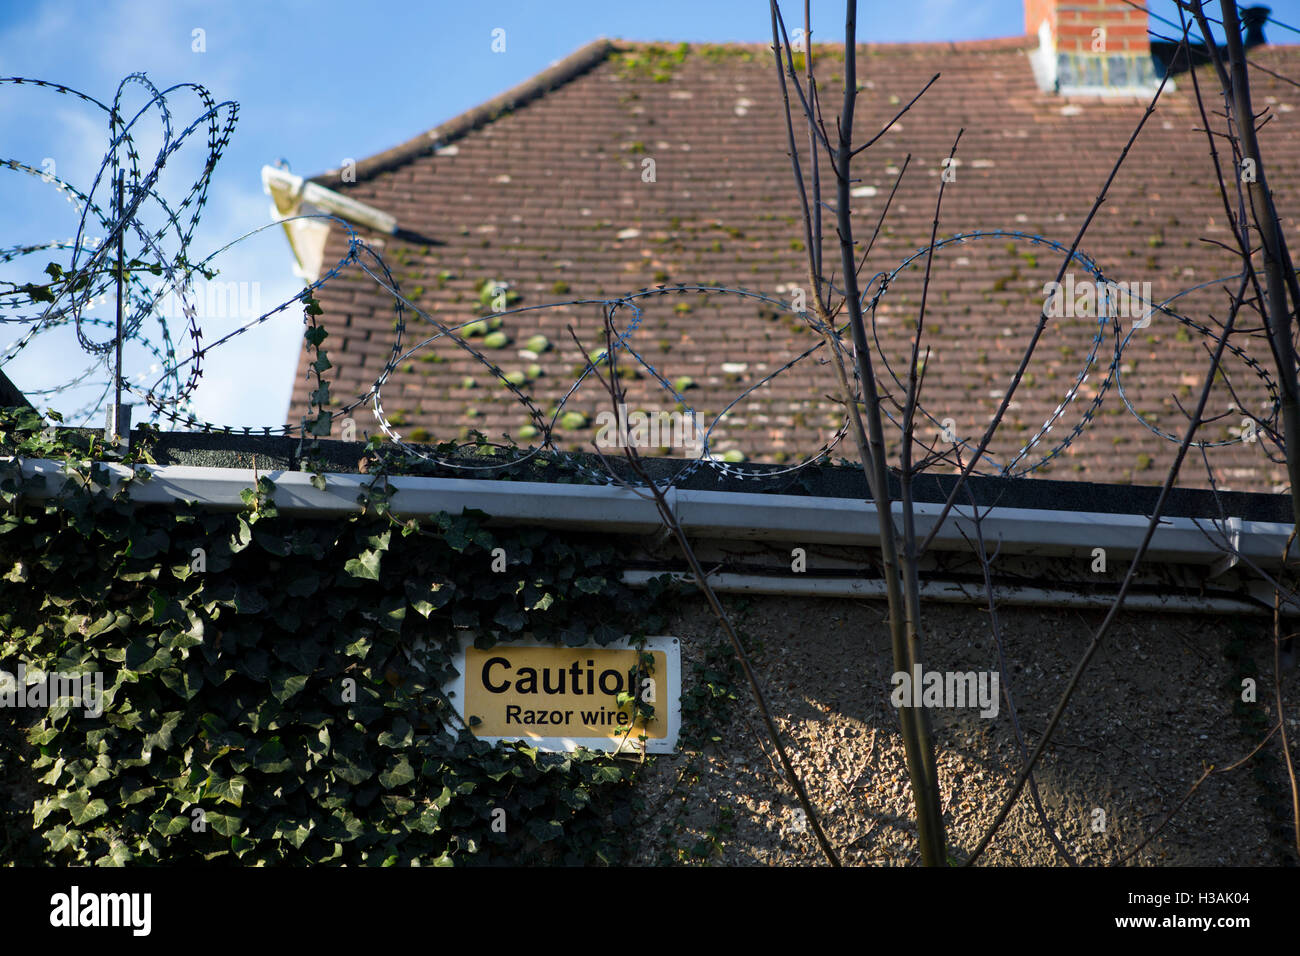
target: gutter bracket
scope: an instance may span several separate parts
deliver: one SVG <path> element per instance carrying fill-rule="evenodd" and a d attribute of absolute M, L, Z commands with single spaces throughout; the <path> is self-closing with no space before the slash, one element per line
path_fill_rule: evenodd
<path fill-rule="evenodd" d="M 1226 519 L 1226 533 L 1227 543 L 1231 550 L 1211 566 L 1207 578 L 1212 579 L 1222 575 L 1237 565 L 1240 561 L 1242 523 L 1240 517 L 1231 516 Z"/>
<path fill-rule="evenodd" d="M 677 487 L 670 487 L 663 494 L 665 500 L 669 506 L 674 522 L 685 533 L 686 529 L 681 519 L 680 507 L 681 503 Z M 659 537 L 664 540 L 673 538 L 672 529 L 666 526 L 661 529 Z"/>
<path fill-rule="evenodd" d="M 1248 593 L 1262 604 L 1269 608 L 1273 607 L 1276 600 L 1283 615 L 1300 613 L 1300 599 L 1294 597 L 1288 598 L 1283 594 L 1279 597 L 1277 593 L 1267 581 L 1259 580 L 1250 580 L 1247 584 Z"/>

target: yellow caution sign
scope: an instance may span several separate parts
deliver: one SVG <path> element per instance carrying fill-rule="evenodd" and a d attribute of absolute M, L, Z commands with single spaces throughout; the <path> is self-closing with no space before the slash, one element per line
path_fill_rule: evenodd
<path fill-rule="evenodd" d="M 489 741 L 522 740 L 544 751 L 571 751 L 581 747 L 603 751 L 673 752 L 680 722 L 680 645 L 676 637 L 649 637 L 640 649 L 626 641 L 610 646 L 561 647 L 531 643 L 503 643 L 485 651 L 465 640 L 457 667 L 461 674 L 447 689 L 462 718 L 476 736 Z"/>

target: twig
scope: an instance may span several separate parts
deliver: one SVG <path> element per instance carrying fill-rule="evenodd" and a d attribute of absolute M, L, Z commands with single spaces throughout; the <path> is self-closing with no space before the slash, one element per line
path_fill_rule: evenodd
<path fill-rule="evenodd" d="M 768 731 L 768 735 L 825 856 L 833 867 L 841 866 L 840 860 L 823 831 L 815 809 L 809 799 L 802 781 L 792 765 L 752 667 L 748 655 L 697 558 L 677 517 L 657 483 L 646 473 L 634 445 L 623 443 L 625 461 L 640 480 L 647 486 L 662 520 L 676 538 L 698 586 L 705 596 L 732 645 Z M 569 332 L 577 348 L 608 393 L 617 416 L 623 403 L 623 395 L 617 372 L 613 323 L 610 311 L 607 307 L 604 312 L 607 372 L 603 373 L 593 364 L 571 326 Z"/>
<path fill-rule="evenodd" d="M 1133 556 L 1115 600 L 1089 646 L 1076 666 L 1044 733 L 1029 760 L 1022 770 L 993 823 L 966 863 L 970 866 L 980 857 L 1004 822 L 1034 767 L 1044 751 L 1063 715 L 1085 669 L 1101 645 L 1118 615 L 1139 565 L 1146 553 L 1193 437 L 1200 424 L 1218 368 L 1237 314 L 1234 307 L 1225 326 L 1203 384 L 1194 420 L 1190 421 L 1173 463 L 1167 475 L 1141 541 Z"/>

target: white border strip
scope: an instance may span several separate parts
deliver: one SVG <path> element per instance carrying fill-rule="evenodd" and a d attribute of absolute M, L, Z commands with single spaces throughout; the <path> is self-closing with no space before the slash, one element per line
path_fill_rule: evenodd
<path fill-rule="evenodd" d="M 666 735 L 661 738 L 646 737 L 644 753 L 675 753 L 681 725 L 681 667 L 679 638 L 671 636 L 654 636 L 645 638 L 645 651 L 663 652 L 667 661 L 667 684 L 670 690 L 667 701 L 660 697 L 655 703 L 655 716 L 661 716 L 661 706 L 667 719 Z M 554 752 L 571 752 L 580 748 L 603 752 L 642 753 L 641 740 L 630 735 L 623 741 L 602 737 L 579 737 L 475 736 L 480 740 L 492 743 L 518 740 L 541 751 Z M 462 721 L 468 726 L 468 718 L 464 712 L 466 651 L 474 642 L 473 636 L 461 636 L 457 663 L 458 675 L 442 687 Z M 503 648 L 519 648 L 566 649 L 564 645 L 547 644 L 534 641 L 501 641 L 495 646 Z M 630 638 L 605 645 L 590 644 L 568 650 L 636 649 L 635 643 Z"/>
<path fill-rule="evenodd" d="M 388 477 L 393 512 L 404 515 L 458 514 L 465 508 L 481 509 L 499 523 L 520 523 L 605 533 L 656 533 L 662 525 L 654 504 L 631 489 L 605 486 L 403 476 Z M 873 503 L 857 499 L 669 489 L 664 494 L 691 536 L 833 544 L 878 547 L 878 517 Z M 276 484 L 275 505 L 283 511 L 324 517 L 359 512 L 358 497 L 374 478 L 356 474 L 325 474 L 325 490 L 314 488 L 310 472 L 178 466 L 136 466 L 151 479 L 132 486 L 131 499 L 144 503 L 201 502 L 215 509 L 242 509 L 241 490 L 253 487 L 259 474 Z M 997 507 L 982 521 L 985 540 L 1000 541 L 1005 554 L 1090 557 L 1094 548 L 1105 548 L 1109 559 L 1133 554 L 1145 533 L 1148 517 L 1140 515 Z M 1213 565 L 1225 557 L 1221 534 L 1210 519 L 1164 518 L 1153 537 L 1147 561 Z M 1261 566 L 1277 567 L 1291 527 L 1279 522 L 1233 521 L 1229 533 L 1238 539 L 1242 555 Z M 974 537 L 969 505 L 954 508 L 934 541 L 938 550 L 969 551 L 961 530 Z M 56 495 L 63 482 L 62 462 L 29 458 L 23 461 L 24 475 L 42 479 L 44 488 L 32 493 L 37 499 Z M 937 503 L 915 504 L 918 535 L 928 535 L 942 506 Z M 131 474 L 123 465 L 107 464 L 116 480 Z M 901 502 L 893 502 L 894 514 L 901 514 Z"/>

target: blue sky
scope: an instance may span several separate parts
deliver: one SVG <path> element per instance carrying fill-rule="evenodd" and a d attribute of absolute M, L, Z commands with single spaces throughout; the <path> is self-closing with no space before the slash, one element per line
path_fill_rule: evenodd
<path fill-rule="evenodd" d="M 210 199 L 191 251 L 192 261 L 271 221 L 260 181 L 260 167 L 284 157 L 295 173 L 310 175 L 394 146 L 532 76 L 597 37 L 696 42 L 767 41 L 769 26 L 766 0 L 613 0 L 397 3 L 319 2 L 84 2 L 0 3 L 0 74 L 57 81 L 109 102 L 124 75 L 142 70 L 160 87 L 191 81 L 206 86 L 218 100 L 239 102 L 239 121 L 232 141 L 213 175 Z M 301 312 L 291 309 L 210 354 L 195 402 L 196 413 L 219 424 L 244 425 L 283 424 L 301 338 Z M 52 158 L 59 176 L 89 190 L 108 141 L 103 114 L 47 91 L 0 85 L 0 157 L 38 166 Z M 1023 34 L 1022 0 L 912 0 L 859 5 L 859 40 L 883 42 L 960 40 Z M 72 207 L 39 180 L 0 169 L 0 248 L 71 237 L 78 222 Z M 239 244 L 215 262 L 226 280 L 257 283 L 262 312 L 300 290 L 284 233 L 274 227 Z M 64 381 L 81 370 L 72 333 L 59 329 L 38 339 L 4 369 L 28 393 Z M 179 200 L 204 160 L 202 137 L 169 160 L 162 189 Z M 843 4 L 814 1 L 813 41 L 841 38 Z M 98 393 L 82 389 L 70 394 L 33 398 L 65 411 L 96 400 Z M 0 264 L 0 278 L 27 277 L 55 256 L 42 253 L 19 266 Z M 1274 0 L 1275 18 L 1300 27 L 1300 0 Z M 175 103 L 180 126 L 198 116 L 197 100 L 182 98 Z M 205 342 L 235 324 L 204 320 Z M 1295 43 L 1300 37 L 1271 26 L 1266 31 L 1273 42 Z M 1172 0 L 1157 0 L 1151 10 L 1177 20 Z M 160 137 L 146 128 L 138 145 L 156 152 Z M 0 350 L 23 330 L 0 324 Z M 493 29 L 505 29 L 505 52 L 491 51 Z M 784 3 L 790 21 L 801 18 L 802 4 Z M 194 30 L 202 30 L 204 51 L 194 52 Z M 149 359 L 133 354 L 131 363 L 144 370 Z M 97 314 L 111 316 L 111 296 Z"/>

